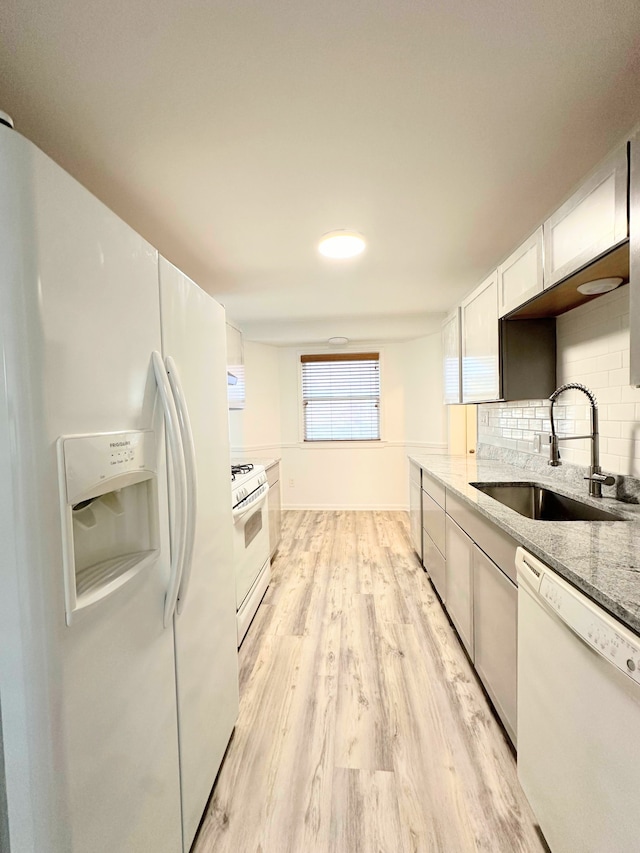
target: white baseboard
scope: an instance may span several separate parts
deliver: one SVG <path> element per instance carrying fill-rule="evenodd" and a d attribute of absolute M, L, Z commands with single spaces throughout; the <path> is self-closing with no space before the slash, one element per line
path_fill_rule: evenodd
<path fill-rule="evenodd" d="M 370 506 L 360 505 L 356 506 L 352 505 L 329 505 L 320 504 L 316 505 L 283 505 L 282 509 L 285 511 L 361 511 L 373 512 L 380 511 L 397 512 L 409 512 L 409 505 L 380 505 Z"/>

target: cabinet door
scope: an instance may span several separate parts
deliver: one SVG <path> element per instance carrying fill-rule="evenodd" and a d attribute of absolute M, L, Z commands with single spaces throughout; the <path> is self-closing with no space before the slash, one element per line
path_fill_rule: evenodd
<path fill-rule="evenodd" d="M 445 511 L 438 504 L 423 488 L 422 493 L 422 526 L 442 554 L 446 557 L 445 532 Z"/>
<path fill-rule="evenodd" d="M 281 503 L 280 482 L 278 481 L 270 486 L 268 497 L 269 540 L 270 546 L 270 554 L 272 557 L 277 548 L 281 538 Z"/>
<path fill-rule="evenodd" d="M 474 543 L 467 535 L 452 519 L 447 516 L 446 521 L 446 551 L 447 559 L 446 586 L 446 608 L 470 657 L 474 659 L 473 636 L 473 565 Z"/>
<path fill-rule="evenodd" d="M 479 402 L 499 399 L 499 333 L 497 291 L 497 271 L 495 271 L 462 302 L 462 380 L 463 402 Z"/>
<path fill-rule="evenodd" d="M 414 549 L 422 561 L 422 532 L 421 509 L 421 469 L 414 463 L 410 461 L 410 526 L 411 538 Z"/>
<path fill-rule="evenodd" d="M 626 238 L 628 234 L 627 213 L 627 197 L 628 171 L 626 145 L 598 169 L 544 224 L 544 239 L 545 267 L 544 284 L 545 288 L 556 283 Z"/>
<path fill-rule="evenodd" d="M 443 362 L 443 378 L 444 404 L 457 404 L 461 402 L 461 362 L 460 347 L 461 343 L 460 336 L 460 308 L 458 307 L 445 321 L 442 328 Z"/>
<path fill-rule="evenodd" d="M 513 743 L 516 744 L 517 720 L 516 705 L 517 693 L 517 586 L 474 544 L 473 564 L 474 649 L 475 667 Z"/>
<path fill-rule="evenodd" d="M 498 290 L 499 316 L 501 317 L 518 307 L 535 295 L 543 290 L 543 229 L 541 225 L 535 232 L 498 267 Z"/>
<path fill-rule="evenodd" d="M 228 403 L 229 409 L 243 409 L 245 405 L 245 382 L 243 340 L 241 331 L 227 321 L 226 325 L 227 347 L 227 355 Z"/>
<path fill-rule="evenodd" d="M 640 131 L 631 139 L 630 162 L 630 207 L 629 214 L 630 236 L 630 287 L 630 378 L 632 386 L 640 386 Z"/>
<path fill-rule="evenodd" d="M 427 532 L 423 530 L 423 565 L 429 576 L 440 598 L 445 602 L 446 586 L 446 562 L 444 557 L 434 543 Z"/>

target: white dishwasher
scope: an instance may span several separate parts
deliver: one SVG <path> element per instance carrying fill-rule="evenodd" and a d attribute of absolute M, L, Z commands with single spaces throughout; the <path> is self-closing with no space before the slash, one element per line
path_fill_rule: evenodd
<path fill-rule="evenodd" d="M 524 549 L 518 547 L 516 557 L 518 576 L 518 775 L 552 853 L 637 853 L 640 849 L 640 639 Z"/>

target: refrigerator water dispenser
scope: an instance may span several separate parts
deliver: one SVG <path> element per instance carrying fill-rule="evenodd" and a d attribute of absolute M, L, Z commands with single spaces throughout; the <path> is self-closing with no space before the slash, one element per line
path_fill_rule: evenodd
<path fill-rule="evenodd" d="M 57 445 L 62 522 L 66 609 L 66 621 L 69 626 L 77 612 L 99 601 L 118 589 L 156 559 L 159 553 L 156 447 L 154 431 L 137 431 L 59 437 Z"/>

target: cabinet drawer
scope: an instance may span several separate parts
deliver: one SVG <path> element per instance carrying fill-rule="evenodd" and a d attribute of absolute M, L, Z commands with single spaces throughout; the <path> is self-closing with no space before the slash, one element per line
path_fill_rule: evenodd
<path fill-rule="evenodd" d="M 516 584 L 517 578 L 515 566 L 515 555 L 517 544 L 510 536 L 454 495 L 449 491 L 447 495 L 447 512 L 456 522 L 501 569 Z"/>
<path fill-rule="evenodd" d="M 544 224 L 545 275 L 544 280 L 545 288 L 558 282 L 626 238 L 628 234 L 627 213 L 627 195 L 628 173 L 626 145 L 598 169 Z"/>
<path fill-rule="evenodd" d="M 422 470 L 422 488 L 438 505 L 444 509 L 446 508 L 446 491 L 445 487 L 426 471 Z"/>
<path fill-rule="evenodd" d="M 426 531 L 423 531 L 423 565 L 430 577 L 433 584 L 441 599 L 445 601 L 446 567 L 446 561 L 442 554 L 435 545 Z"/>
<path fill-rule="evenodd" d="M 446 556 L 445 537 L 445 512 L 423 489 L 422 496 L 422 526 L 426 532 L 443 555 Z"/>
<path fill-rule="evenodd" d="M 517 726 L 517 588 L 493 562 L 474 545 L 473 564 L 474 643 L 474 660 L 476 669 L 514 745 L 516 744 Z"/>

